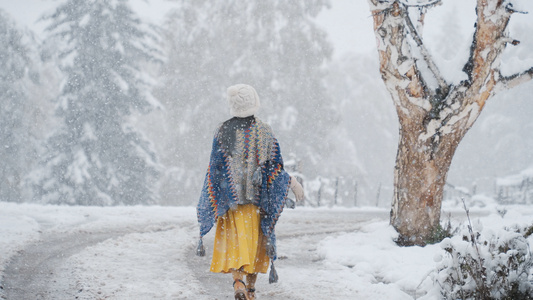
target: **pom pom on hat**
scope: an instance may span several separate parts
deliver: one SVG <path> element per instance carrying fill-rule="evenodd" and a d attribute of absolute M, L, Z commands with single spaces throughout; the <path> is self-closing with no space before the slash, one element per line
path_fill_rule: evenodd
<path fill-rule="evenodd" d="M 257 93 L 253 87 L 245 84 L 239 84 L 232 86 L 227 89 L 227 100 L 230 107 L 230 111 L 231 115 L 236 117 L 243 118 L 254 115 L 260 107 L 260 103 L 259 98 Z"/>

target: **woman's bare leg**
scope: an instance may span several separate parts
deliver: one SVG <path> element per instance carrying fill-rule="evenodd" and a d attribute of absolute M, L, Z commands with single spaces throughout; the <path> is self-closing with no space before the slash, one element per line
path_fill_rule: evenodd
<path fill-rule="evenodd" d="M 248 298 L 251 300 L 255 299 L 255 283 L 257 279 L 257 273 L 253 273 L 251 274 L 247 274 L 246 276 L 247 290 L 248 294 Z"/>

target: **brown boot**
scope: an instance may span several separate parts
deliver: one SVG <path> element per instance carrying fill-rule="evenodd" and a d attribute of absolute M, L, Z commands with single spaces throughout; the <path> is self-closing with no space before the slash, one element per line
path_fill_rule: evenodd
<path fill-rule="evenodd" d="M 243 280 L 237 279 L 233 282 L 235 300 L 249 300 L 247 296 L 246 285 Z"/>

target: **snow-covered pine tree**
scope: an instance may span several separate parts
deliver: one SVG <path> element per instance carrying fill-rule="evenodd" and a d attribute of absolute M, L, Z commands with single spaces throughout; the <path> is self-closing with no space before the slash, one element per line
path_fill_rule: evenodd
<path fill-rule="evenodd" d="M 28 96 L 26 92 L 26 85 L 31 82 L 30 78 L 37 79 L 36 75 L 32 71 L 32 61 L 31 48 L 29 44 L 32 40 L 28 33 L 20 29 L 4 11 L 0 10 L 0 156 L 1 160 L 0 167 L 0 201 L 9 201 L 20 202 L 22 198 L 21 184 L 24 177 L 29 168 L 30 155 L 36 150 L 32 146 L 30 132 L 26 126 L 28 121 L 25 117 L 25 111 L 28 107 Z"/>
<path fill-rule="evenodd" d="M 139 69 L 139 62 L 158 59 L 158 50 L 152 46 L 156 36 L 144 26 L 124 0 L 99 1 L 95 0 L 69 0 L 57 7 L 54 13 L 43 18 L 52 22 L 47 29 L 53 36 L 59 36 L 66 44 L 60 52 L 60 57 L 66 77 L 57 100 L 56 115 L 64 120 L 64 124 L 48 138 L 41 168 L 33 173 L 35 197 L 40 198 L 40 202 L 88 205 L 150 204 L 157 202 L 156 185 L 159 169 L 155 152 L 151 148 L 151 143 L 134 129 L 127 120 L 133 111 L 147 112 L 159 103 L 149 93 L 148 80 Z"/>
<path fill-rule="evenodd" d="M 315 25 L 313 18 L 327 5 L 327 1 L 317 0 L 303 2 L 291 1 L 255 1 L 233 0 L 217 2 L 200 0 L 180 2 L 180 7 L 169 14 L 164 28 L 168 62 L 162 71 L 161 81 L 162 87 L 157 93 L 167 109 L 168 131 L 173 135 L 165 148 L 172 150 L 166 156 L 166 163 L 176 167 L 174 181 L 167 185 L 180 188 L 168 192 L 174 196 L 178 193 L 186 192 L 191 203 L 197 200 L 198 188 L 202 183 L 206 164 L 200 163 L 208 160 L 213 130 L 219 122 L 231 117 L 225 101 L 225 91 L 228 86 L 238 83 L 246 83 L 255 87 L 263 104 L 258 115 L 273 126 L 285 154 L 294 153 L 304 161 L 304 172 L 312 176 L 330 166 L 319 156 L 328 154 L 327 143 L 320 143 L 326 133 L 332 114 L 329 104 L 329 95 L 325 92 L 322 65 L 331 57 L 331 48 L 326 39 L 326 34 Z"/>

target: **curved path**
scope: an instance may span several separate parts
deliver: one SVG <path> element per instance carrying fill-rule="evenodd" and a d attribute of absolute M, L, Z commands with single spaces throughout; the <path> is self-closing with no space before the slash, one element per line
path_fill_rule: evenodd
<path fill-rule="evenodd" d="M 68 280 L 62 280 L 70 274 L 62 269 L 63 264 L 66 259 L 71 256 L 82 251 L 86 248 L 110 238 L 116 237 L 129 233 L 125 231 L 115 231 L 113 232 L 94 233 L 88 232 L 80 232 L 63 235 L 56 234 L 52 235 L 43 235 L 40 242 L 30 245 L 19 254 L 12 259 L 5 269 L 5 275 L 3 286 L 7 299 L 30 299 L 34 300 L 47 299 L 76 299 L 76 291 L 71 290 L 71 287 L 67 286 Z M 62 298 L 57 298 L 59 294 Z"/>
<path fill-rule="evenodd" d="M 63 234 L 59 233 L 44 233 L 41 237 L 41 241 L 29 246 L 12 259 L 5 269 L 3 283 L 4 292 L 7 300 L 29 299 L 33 300 L 52 299 L 78 299 L 77 294 L 81 291 L 76 291 L 75 286 L 69 285 L 69 278 L 74 271 L 67 268 L 65 263 L 69 257 L 103 241 L 136 232 L 144 232 L 143 228 L 124 227 L 113 231 L 101 232 L 80 232 Z M 372 213 L 361 213 L 338 211 L 310 211 L 291 212 L 282 217 L 277 228 L 278 236 L 278 252 L 280 256 L 276 264 L 280 275 L 280 283 L 272 285 L 268 284 L 268 275 L 261 275 L 257 283 L 258 297 L 265 300 L 272 299 L 303 299 L 297 295 L 291 294 L 291 288 L 283 282 L 283 274 L 278 269 L 285 267 L 321 269 L 321 262 L 316 251 L 317 243 L 327 236 L 358 230 L 365 223 L 373 219 L 387 219 L 387 214 L 382 212 Z M 204 242 L 207 247 L 207 255 L 203 257 L 196 257 L 191 244 L 187 261 L 187 265 L 195 280 L 201 284 L 202 292 L 197 299 L 232 299 L 232 280 L 230 275 L 214 274 L 209 272 L 210 256 L 210 249 L 213 242 L 213 233 L 209 233 Z M 305 245 L 305 249 L 298 249 L 301 245 Z"/>

